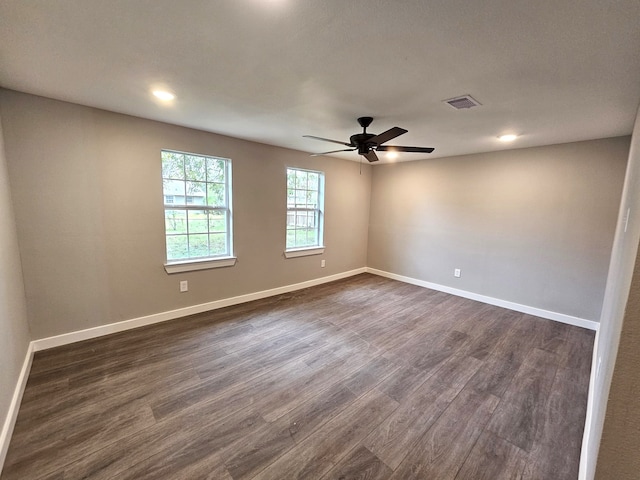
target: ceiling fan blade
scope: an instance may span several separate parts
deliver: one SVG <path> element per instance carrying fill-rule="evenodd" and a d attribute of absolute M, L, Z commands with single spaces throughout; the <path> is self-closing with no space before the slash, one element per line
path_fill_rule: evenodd
<path fill-rule="evenodd" d="M 379 146 L 375 149 L 378 151 L 395 151 L 399 152 L 420 153 L 431 153 L 436 149 L 429 147 L 420 147 L 400 146 L 396 146 L 386 145 L 384 146 Z"/>
<path fill-rule="evenodd" d="M 379 160 L 374 150 L 370 150 L 368 153 L 362 155 L 370 162 L 375 162 Z"/>
<path fill-rule="evenodd" d="M 330 154 L 335 153 L 349 151 L 353 151 L 357 149 L 353 148 L 350 148 L 352 149 L 344 149 L 331 151 L 318 153 L 311 154 L 311 156 L 318 156 Z"/>
<path fill-rule="evenodd" d="M 390 129 L 367 140 L 367 142 L 375 143 L 375 144 L 379 145 L 408 132 L 407 130 L 399 127 L 394 127 Z"/>
<path fill-rule="evenodd" d="M 323 141 L 330 142 L 338 144 L 352 147 L 354 145 L 340 141 L 315 136 L 307 135 L 303 135 L 303 137 L 308 138 L 310 138 Z"/>

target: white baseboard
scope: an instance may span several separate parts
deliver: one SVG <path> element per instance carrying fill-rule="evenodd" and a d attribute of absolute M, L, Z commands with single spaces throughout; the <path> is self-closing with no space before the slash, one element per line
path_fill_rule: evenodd
<path fill-rule="evenodd" d="M 23 395 L 27 382 L 33 358 L 34 349 L 33 348 L 33 342 L 30 342 L 26 353 L 25 358 L 14 392 L 7 414 L 4 424 L 0 433 L 0 473 L 2 471 L 8 450 L 11 438 L 17 418 Z"/>
<path fill-rule="evenodd" d="M 439 291 L 493 305 L 524 313 L 547 319 L 554 320 L 562 323 L 598 331 L 599 323 L 594 321 L 524 305 L 462 290 L 421 280 L 367 267 L 366 272 L 415 285 Z"/>
<path fill-rule="evenodd" d="M 345 278 L 366 272 L 366 267 L 361 268 L 303 282 L 238 296 L 191 306 L 100 326 L 36 340 L 32 342 L 34 351 L 38 351 L 81 341 L 123 331 L 187 316 L 273 296 L 298 290 Z"/>

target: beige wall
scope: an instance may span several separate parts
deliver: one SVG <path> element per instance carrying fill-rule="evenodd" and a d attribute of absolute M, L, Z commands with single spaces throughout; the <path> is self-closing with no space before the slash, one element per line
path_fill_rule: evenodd
<path fill-rule="evenodd" d="M 0 92 L 0 104 L 6 119 L 5 140 L 29 309 L 29 322 L 35 339 L 296 283 L 366 266 L 371 168 L 349 161 L 325 157 L 311 157 L 307 154 L 5 90 Z M 239 262 L 233 267 L 171 275 L 162 269 L 165 258 L 160 149 L 170 149 L 232 158 L 235 251 Z M 325 255 L 284 259 L 286 197 L 285 166 L 294 166 L 324 171 L 326 180 L 325 211 Z M 180 294 L 178 287 L 180 279 L 189 280 L 189 292 Z M 326 259 L 326 268 L 320 268 L 320 258 Z"/>
<path fill-rule="evenodd" d="M 524 305 L 594 321 L 599 320 L 629 147 L 628 136 L 576 143 L 378 166 L 373 169 L 369 241 L 368 266 L 401 275 Z M 462 269 L 462 278 L 453 278 L 454 268 Z"/>
<path fill-rule="evenodd" d="M 26 355 L 30 339 L 27 322 L 26 306 L 22 274 L 11 198 L 3 142 L 3 133 L 0 119 L 0 431 L 6 432 L 10 404 Z M 5 451 L 0 448 L 0 471 L 4 461 Z M 3 446 L 8 448 L 8 442 Z"/>

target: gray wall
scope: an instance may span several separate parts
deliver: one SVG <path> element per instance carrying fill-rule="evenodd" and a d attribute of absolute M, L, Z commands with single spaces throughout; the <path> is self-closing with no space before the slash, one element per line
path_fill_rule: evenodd
<path fill-rule="evenodd" d="M 598 478 L 615 478 L 626 479 L 637 478 L 638 460 L 637 452 L 640 447 L 637 434 L 639 409 L 638 397 L 640 382 L 640 376 L 638 351 L 640 282 L 638 270 L 638 247 L 640 240 L 640 108 L 636 118 L 630 149 L 627 172 L 624 185 L 601 319 L 601 326 L 596 347 L 596 375 L 592 386 L 593 390 L 591 415 L 588 419 L 585 455 L 585 479 L 593 479 L 596 469 L 596 459 L 598 463 Z M 598 454 L 603 427 L 605 434 L 602 439 L 602 451 Z M 616 383 L 609 396 L 615 369 Z M 620 344 L 621 333 L 627 337 Z M 624 220 L 630 210 L 628 222 Z M 623 227 L 628 224 L 626 233 Z"/>
<path fill-rule="evenodd" d="M 0 102 L 5 118 L 5 141 L 29 310 L 29 324 L 36 339 L 327 276 L 366 266 L 371 167 L 364 165 L 360 175 L 358 163 L 327 157 L 310 157 L 304 153 L 236 139 L 5 90 L 1 90 Z M 165 257 L 160 151 L 164 148 L 232 158 L 235 250 L 239 262 L 232 267 L 167 276 L 163 268 Z M 324 170 L 326 181 L 325 210 L 325 255 L 284 259 L 286 196 L 285 166 Z M 180 294 L 178 287 L 181 279 L 189 280 L 189 292 Z M 326 268 L 320 268 L 320 258 L 326 259 Z"/>
<path fill-rule="evenodd" d="M 11 401 L 27 351 L 30 340 L 27 322 L 26 306 L 22 274 L 11 198 L 8 179 L 2 129 L 0 119 L 0 430 L 6 427 L 7 416 Z M 5 452 L 0 450 L 0 470 L 3 465 Z"/>
<path fill-rule="evenodd" d="M 521 304 L 594 321 L 599 320 L 629 147 L 629 136 L 600 140 L 379 166 L 373 169 L 369 241 L 368 266 L 417 279 Z M 454 267 L 462 270 L 462 278 L 453 278 Z"/>

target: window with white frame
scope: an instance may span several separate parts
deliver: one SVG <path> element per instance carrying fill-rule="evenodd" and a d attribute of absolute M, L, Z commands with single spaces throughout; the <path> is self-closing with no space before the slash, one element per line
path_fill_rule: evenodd
<path fill-rule="evenodd" d="M 323 247 L 324 195 L 324 176 L 322 172 L 293 168 L 287 168 L 287 201 L 286 250 L 318 248 Z"/>
<path fill-rule="evenodd" d="M 223 158 L 162 150 L 162 167 L 167 263 L 212 259 L 232 256 L 231 176 L 231 160 Z"/>

